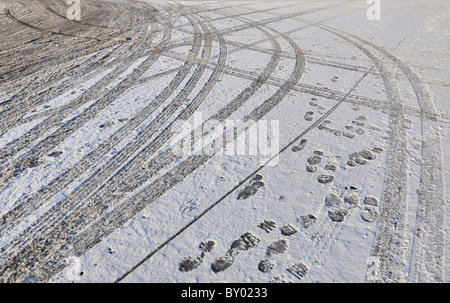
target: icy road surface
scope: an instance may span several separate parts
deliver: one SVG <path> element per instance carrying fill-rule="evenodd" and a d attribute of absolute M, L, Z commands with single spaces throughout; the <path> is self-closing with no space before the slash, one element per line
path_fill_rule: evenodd
<path fill-rule="evenodd" d="M 82 0 L 69 6 L 65 0 L 0 0 L 0 282 L 450 282 L 449 227 L 450 131 L 450 83 L 449 2 L 444 0 L 416 1 L 304 1 L 186 1 Z"/>

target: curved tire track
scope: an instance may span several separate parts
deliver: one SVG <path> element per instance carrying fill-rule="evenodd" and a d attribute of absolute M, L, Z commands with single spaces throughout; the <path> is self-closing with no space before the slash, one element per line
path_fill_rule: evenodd
<path fill-rule="evenodd" d="M 158 121 L 151 124 L 143 133 L 149 138 L 151 137 L 162 123 L 169 118 L 172 113 L 183 103 L 185 99 L 192 91 L 206 68 L 206 64 L 210 57 L 212 44 L 211 37 L 206 28 L 202 25 L 205 35 L 205 44 L 206 50 L 202 53 L 203 57 L 203 61 L 198 68 L 185 87 L 170 105 L 166 107 L 164 111 L 156 118 Z M 72 196 L 72 199 L 68 199 L 71 203 L 72 207 L 84 207 L 81 205 L 76 204 L 82 202 L 88 193 L 95 189 L 98 185 L 96 185 L 99 181 L 103 182 L 108 179 L 108 175 L 115 171 L 110 168 L 97 173 L 96 179 L 92 180 L 92 176 L 87 182 L 84 182 L 81 188 L 77 193 L 79 195 Z M 215 71 L 206 85 L 205 85 L 203 90 L 199 93 L 198 104 L 187 113 L 192 114 L 196 107 L 202 102 L 209 92 L 219 76 L 221 75 L 221 68 L 218 68 L 216 72 Z M 131 145 L 121 151 L 121 156 L 128 157 L 134 153 L 130 149 L 134 146 L 143 144 L 139 140 L 135 140 Z M 117 159 L 112 159 L 107 165 L 118 168 L 121 166 L 117 164 Z M 187 74 L 187 72 L 193 64 L 189 63 L 185 71 L 179 73 L 181 78 L 184 78 Z M 198 43 L 194 43 L 198 53 L 200 47 Z M 225 62 L 223 59 L 220 64 L 224 66 Z M 73 198 L 82 200 L 75 201 L 71 201 Z M 85 216 L 85 220 L 89 222 L 89 218 Z M 162 96 L 169 97 L 167 93 Z M 90 182 L 96 180 L 96 182 Z"/>

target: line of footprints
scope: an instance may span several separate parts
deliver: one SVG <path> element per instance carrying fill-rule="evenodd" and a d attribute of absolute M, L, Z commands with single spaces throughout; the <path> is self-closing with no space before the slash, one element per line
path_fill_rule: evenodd
<path fill-rule="evenodd" d="M 328 217 L 331 221 L 339 223 L 344 221 L 346 217 L 352 209 L 359 209 L 361 217 L 365 222 L 374 222 L 378 216 L 378 199 L 374 196 L 368 195 L 361 201 L 359 193 L 352 193 L 343 197 L 335 193 L 329 193 L 324 200 L 326 209 L 328 207 Z M 214 261 L 211 265 L 211 269 L 216 273 L 224 271 L 233 265 L 238 255 L 242 252 L 247 251 L 257 246 L 261 241 L 258 235 L 250 231 L 243 234 L 237 239 L 233 241 L 230 247 L 225 254 Z M 288 249 L 288 240 L 284 237 L 271 243 L 267 248 L 264 257 L 257 265 L 258 270 L 264 273 L 269 273 L 275 268 L 276 263 L 275 259 L 277 255 L 285 253 Z M 200 266 L 204 261 L 207 253 L 212 251 L 216 245 L 216 241 L 212 240 L 204 240 L 199 244 L 200 254 L 194 258 L 190 256 L 183 258 L 179 265 L 180 272 L 188 272 L 193 270 Z M 304 278 L 310 269 L 302 262 L 296 262 L 285 270 L 300 280 Z M 303 228 L 311 228 L 317 221 L 317 217 L 313 214 L 306 214 L 300 216 L 297 220 Z M 267 233 L 271 232 L 277 228 L 277 223 L 273 220 L 265 220 L 257 226 Z M 297 228 L 291 224 L 286 224 L 280 228 L 281 235 L 288 237 L 293 235 L 298 232 Z M 288 282 L 292 282 L 289 280 L 285 280 L 282 276 L 278 275 L 272 278 L 271 282 L 275 283 Z"/>
<path fill-rule="evenodd" d="M 334 173 L 338 171 L 338 167 L 335 163 L 330 163 L 323 165 L 323 158 L 325 153 L 321 150 L 315 150 L 312 155 L 307 158 L 306 171 L 310 173 L 318 173 L 317 181 L 324 184 L 332 182 L 334 179 Z M 385 150 L 380 147 L 374 147 L 371 149 L 364 149 L 350 153 L 348 156 L 349 159 L 346 164 L 347 166 L 352 167 L 365 165 L 377 158 L 376 154 L 380 154 Z M 298 152 L 305 148 L 308 143 L 308 139 L 305 138 L 300 140 L 298 144 L 293 146 L 291 150 L 294 152 Z M 320 168 L 323 170 L 319 173 Z"/>
<path fill-rule="evenodd" d="M 324 120 L 318 127 L 318 129 L 332 133 L 337 136 L 341 136 L 349 138 L 355 138 L 356 136 L 364 134 L 367 131 L 365 130 L 378 131 L 382 130 L 378 126 L 374 125 L 368 123 L 368 117 L 362 114 L 355 117 L 351 122 L 351 124 L 348 124 L 341 128 L 333 127 L 333 121 L 328 119 Z M 313 97 L 309 103 L 310 107 L 317 109 L 318 115 L 323 115 L 326 111 L 325 107 L 318 102 L 317 98 Z M 310 110 L 305 113 L 304 118 L 307 121 L 314 121 L 314 110 Z"/>
<path fill-rule="evenodd" d="M 328 216 L 332 221 L 337 222 L 343 222 L 346 216 L 350 210 L 355 209 L 359 209 L 361 217 L 364 221 L 369 222 L 373 222 L 377 219 L 378 215 L 378 199 L 374 196 L 369 195 L 365 196 L 363 202 L 363 206 L 360 205 L 360 197 L 358 193 L 353 193 L 348 195 L 343 198 L 335 193 L 331 193 L 326 196 L 325 201 L 325 206 L 330 209 L 328 211 Z"/>
<path fill-rule="evenodd" d="M 237 239 L 233 241 L 230 247 L 225 254 L 214 261 L 211 265 L 211 269 L 216 273 L 224 271 L 234 264 L 237 257 L 241 252 L 250 250 L 258 245 L 261 240 L 256 234 L 250 231 L 243 234 Z M 288 240 L 283 238 L 270 243 L 267 248 L 264 257 L 259 263 L 257 267 L 261 272 L 268 273 L 275 269 L 276 264 L 274 259 L 276 255 L 285 253 L 288 249 Z M 204 261 L 207 252 L 210 252 L 215 246 L 216 242 L 213 240 L 204 240 L 199 244 L 200 251 L 200 255 L 196 257 L 187 257 L 183 258 L 179 265 L 179 271 L 186 272 L 193 270 L 201 265 Z M 303 262 L 297 262 L 285 269 L 297 279 L 302 279 L 308 273 L 309 269 Z M 276 229 L 277 223 L 272 220 L 265 220 L 257 226 L 268 233 Z M 282 236 L 290 236 L 298 232 L 296 228 L 291 224 L 287 224 L 280 228 Z M 282 276 L 278 275 L 273 277 L 271 282 L 286 282 Z"/>

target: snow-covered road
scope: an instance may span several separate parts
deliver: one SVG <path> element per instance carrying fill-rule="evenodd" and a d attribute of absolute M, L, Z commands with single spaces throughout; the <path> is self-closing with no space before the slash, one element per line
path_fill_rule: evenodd
<path fill-rule="evenodd" d="M 450 215 L 448 206 L 450 169 L 447 152 L 450 148 L 450 78 L 449 7 L 445 0 L 418 1 L 414 0 L 232 1 L 81 0 L 70 5 L 62 0 L 0 0 L 0 282 L 293 282 L 448 282 L 450 274 L 448 227 Z M 78 11 L 80 18 L 69 17 Z"/>

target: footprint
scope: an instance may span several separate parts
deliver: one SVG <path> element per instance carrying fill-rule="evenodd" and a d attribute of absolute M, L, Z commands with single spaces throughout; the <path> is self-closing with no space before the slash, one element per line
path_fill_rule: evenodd
<path fill-rule="evenodd" d="M 256 246 L 257 246 L 260 240 L 254 233 L 250 232 L 246 232 L 245 234 L 241 235 L 239 239 L 235 240 L 232 244 L 230 248 L 225 255 L 219 258 L 212 263 L 211 267 L 214 272 L 220 272 L 225 270 L 234 264 L 235 259 L 240 252 L 245 251 L 251 249 Z"/>
<path fill-rule="evenodd" d="M 212 269 L 215 273 L 223 271 L 227 269 L 233 265 L 235 261 L 235 257 L 231 255 L 227 254 L 227 255 L 221 257 L 214 262 L 211 266 Z"/>
<path fill-rule="evenodd" d="M 324 168 L 325 170 L 329 170 L 335 172 L 336 172 L 337 168 L 337 166 L 333 164 L 327 164 Z"/>
<path fill-rule="evenodd" d="M 314 156 L 312 156 L 307 159 L 307 162 L 311 165 L 316 165 L 321 163 L 322 159 L 320 156 L 316 155 Z"/>
<path fill-rule="evenodd" d="M 354 120 L 353 119 L 352 123 L 358 126 L 365 126 L 366 123 L 364 121 Z"/>
<path fill-rule="evenodd" d="M 343 206 L 344 200 L 338 195 L 334 193 L 329 193 L 325 198 L 325 205 L 328 207 L 334 207 L 339 208 Z"/>
<path fill-rule="evenodd" d="M 232 249 L 236 249 L 239 251 L 244 250 L 248 250 L 256 246 L 260 241 L 260 240 L 255 234 L 251 232 L 247 232 L 238 239 L 234 241 L 231 247 Z"/>
<path fill-rule="evenodd" d="M 197 257 L 189 257 L 191 256 L 186 257 L 181 261 L 179 266 L 179 270 L 183 272 L 187 272 L 192 270 L 196 268 L 202 264 L 204 260 L 206 253 L 212 251 L 217 243 L 213 240 L 205 240 L 200 243 L 199 247 L 201 251 L 201 254 Z"/>
<path fill-rule="evenodd" d="M 216 244 L 217 243 L 213 240 L 205 240 L 207 241 L 202 241 L 199 246 L 200 250 L 203 252 L 209 252 L 213 250 Z"/>
<path fill-rule="evenodd" d="M 258 263 L 258 268 L 260 271 L 265 273 L 268 272 L 272 271 L 275 267 L 276 263 L 271 260 L 261 260 L 259 264 Z"/>
<path fill-rule="evenodd" d="M 377 198 L 374 196 L 369 195 L 367 196 L 366 196 L 364 200 L 364 204 L 374 206 L 378 206 L 379 203 Z"/>
<path fill-rule="evenodd" d="M 323 158 L 322 157 L 325 153 L 321 150 L 315 150 L 312 156 L 310 156 L 307 160 L 306 171 L 312 173 L 313 173 L 319 170 L 318 164 L 319 165 L 323 162 Z M 334 180 L 334 176 L 329 173 L 321 173 L 317 178 L 318 182 L 324 184 L 332 182 Z M 333 164 L 328 164 L 323 167 L 324 170 L 331 172 L 329 171 L 336 172 L 337 170 L 337 166 Z"/>
<path fill-rule="evenodd" d="M 276 254 L 280 254 L 286 252 L 288 248 L 288 240 L 284 239 L 279 239 L 281 240 L 277 240 L 269 245 L 266 252 L 266 257 L 269 258 Z"/>
<path fill-rule="evenodd" d="M 331 127 L 333 123 L 331 122 L 333 121 L 326 119 L 328 120 L 324 120 L 322 123 L 318 125 L 318 129 L 320 130 L 324 130 L 334 134 L 337 136 L 340 136 L 344 134 L 344 131 L 342 130 Z M 345 131 L 346 134 L 349 132 Z"/>
<path fill-rule="evenodd" d="M 381 154 L 384 150 L 383 148 L 379 147 L 373 147 L 372 150 L 373 151 L 378 154 Z"/>
<path fill-rule="evenodd" d="M 363 149 L 359 151 L 350 153 L 348 156 L 349 160 L 347 161 L 347 165 L 353 167 L 357 166 L 358 165 L 364 165 L 368 164 L 368 162 L 376 159 L 377 158 L 375 154 L 376 153 L 380 153 L 384 150 L 381 148 L 375 147 L 371 150 L 367 149 Z"/>
<path fill-rule="evenodd" d="M 375 130 L 377 131 L 382 130 L 378 126 L 372 125 L 367 123 L 368 118 L 364 115 L 360 115 L 352 120 L 352 124 L 346 125 L 341 129 L 333 128 L 332 125 L 332 121 L 326 120 L 317 127 L 321 130 L 324 130 L 332 133 L 337 136 L 344 136 L 348 138 L 353 138 L 357 135 L 363 135 L 366 131 L 364 127 L 370 130 Z"/>
<path fill-rule="evenodd" d="M 319 183 L 320 183 L 324 184 L 332 182 L 334 180 L 334 176 L 330 175 L 322 174 L 320 174 L 317 179 Z"/>
<path fill-rule="evenodd" d="M 320 150 L 316 150 L 312 153 L 315 155 L 320 156 L 324 155 L 324 151 Z"/>
<path fill-rule="evenodd" d="M 369 222 L 373 222 L 377 219 L 378 215 L 378 212 L 374 209 L 369 207 L 365 207 L 365 208 L 361 210 L 361 218 L 365 221 Z"/>
<path fill-rule="evenodd" d="M 328 216 L 332 221 L 337 222 L 343 222 L 348 212 L 346 209 L 336 209 L 334 210 L 329 210 L 328 212 Z"/>
<path fill-rule="evenodd" d="M 313 119 L 314 112 L 316 112 L 320 115 L 323 115 L 325 112 L 325 107 L 318 102 L 317 99 L 318 98 L 311 98 L 311 100 L 309 103 L 310 106 L 314 108 L 314 110 L 312 111 L 308 111 L 305 116 L 305 119 L 308 121 L 312 121 Z"/>
<path fill-rule="evenodd" d="M 312 226 L 316 223 L 317 219 L 317 218 L 315 215 L 311 214 L 301 215 L 297 220 L 301 225 L 304 228 L 308 228 Z"/>
<path fill-rule="evenodd" d="M 351 108 L 353 111 L 358 111 L 362 109 L 361 106 L 356 103 L 355 102 Z"/>
<path fill-rule="evenodd" d="M 365 129 L 362 127 L 364 127 L 367 129 L 374 131 L 380 131 L 381 129 L 380 127 L 368 123 L 368 117 L 362 114 L 362 115 L 357 116 L 352 122 L 355 126 L 356 125 L 360 127 L 355 130 L 357 134 L 361 134 L 365 133 Z"/>
<path fill-rule="evenodd" d="M 281 275 L 278 274 L 273 277 L 272 278 L 269 282 L 270 283 L 293 283 L 293 281 L 288 279 L 287 279 Z"/>
<path fill-rule="evenodd" d="M 329 193 L 325 198 L 325 206 L 329 208 L 331 208 L 328 212 L 328 216 L 332 221 L 337 222 L 343 222 L 345 218 L 348 213 L 348 210 L 344 207 L 345 205 L 346 198 L 343 199 L 342 197 L 335 193 Z"/>
<path fill-rule="evenodd" d="M 375 196 L 369 195 L 364 198 L 364 205 L 366 205 L 361 211 L 361 217 L 364 221 L 371 222 L 375 222 L 378 217 L 378 211 L 377 209 L 379 205 L 379 201 L 378 200 Z"/>
<path fill-rule="evenodd" d="M 281 234 L 286 236 L 290 236 L 298 232 L 296 228 L 292 225 L 291 224 L 287 224 L 280 228 L 281 232 Z"/>
<path fill-rule="evenodd" d="M 347 196 L 344 198 L 344 202 L 348 209 L 349 208 L 353 208 L 359 206 L 360 199 L 359 194 L 355 193 L 354 193 Z"/>
<path fill-rule="evenodd" d="M 317 126 L 319 130 L 330 130 L 332 129 L 328 126 L 332 124 L 332 121 L 327 119 L 322 122 L 322 123 Z"/>
<path fill-rule="evenodd" d="M 346 125 L 343 127 L 342 134 L 344 136 L 350 138 L 354 138 L 356 136 L 354 132 L 355 132 L 355 129 L 353 125 Z"/>
<path fill-rule="evenodd" d="M 377 158 L 376 157 L 371 151 L 367 149 L 362 149 L 364 150 L 359 151 L 359 155 L 365 159 L 369 160 L 373 160 Z"/>
<path fill-rule="evenodd" d="M 304 148 L 307 144 L 308 143 L 308 139 L 305 138 L 301 140 L 299 144 L 292 147 L 292 151 L 295 152 L 297 152 L 303 149 L 304 149 Z"/>
<path fill-rule="evenodd" d="M 250 184 L 245 187 L 238 195 L 237 199 L 239 200 L 242 199 L 246 199 L 256 194 L 259 189 L 265 185 L 265 181 L 262 181 L 263 176 L 260 174 L 256 174 L 250 182 Z"/>
<path fill-rule="evenodd" d="M 362 121 L 366 121 L 368 120 L 367 116 L 366 116 L 362 114 L 362 115 L 357 116 L 355 119 L 355 120 Z"/>
<path fill-rule="evenodd" d="M 361 206 L 361 201 L 359 193 L 351 193 L 343 198 L 339 195 L 335 193 L 329 193 L 325 198 L 325 207 L 330 208 L 328 211 L 328 216 L 332 221 L 337 222 L 343 222 L 348 214 L 353 209 L 359 209 L 361 217 L 364 221 L 370 222 L 374 222 L 378 217 L 378 212 L 377 208 L 379 204 L 378 200 L 375 196 L 369 195 L 365 196 L 363 202 L 364 206 Z M 354 186 L 349 187 L 353 190 L 358 189 Z M 345 189 L 349 189 L 346 186 Z"/>
<path fill-rule="evenodd" d="M 258 227 L 262 228 L 264 230 L 268 233 L 269 233 L 276 228 L 276 222 L 272 220 L 264 220 L 263 222 L 258 225 Z"/>
<path fill-rule="evenodd" d="M 413 129 L 414 127 L 413 121 L 409 119 L 405 119 L 403 125 L 405 129 Z"/>
<path fill-rule="evenodd" d="M 200 256 L 195 258 L 189 257 L 184 258 L 180 263 L 179 267 L 179 271 L 183 272 L 187 272 L 192 270 L 196 268 L 202 264 L 204 259 L 205 254 L 203 253 L 202 252 Z"/>
<path fill-rule="evenodd" d="M 257 182 L 262 180 L 263 176 L 263 175 L 258 173 L 256 174 L 255 175 L 252 180 L 253 182 Z"/>
<path fill-rule="evenodd" d="M 306 168 L 307 172 L 311 172 L 312 173 L 317 171 L 318 170 L 317 166 L 311 165 L 307 165 Z"/>
<path fill-rule="evenodd" d="M 356 167 L 357 165 L 357 164 L 353 159 L 349 159 L 347 162 L 347 165 L 351 167 Z"/>
<path fill-rule="evenodd" d="M 321 110 L 324 110 L 325 108 L 325 107 L 317 102 L 317 98 L 315 98 L 313 97 L 309 103 L 310 106 L 312 107 L 316 107 Z"/>
<path fill-rule="evenodd" d="M 342 131 L 342 135 L 348 138 L 354 138 L 356 135 L 354 133 L 344 130 Z"/>
<path fill-rule="evenodd" d="M 296 278 L 300 280 L 304 278 L 307 274 L 309 272 L 309 268 L 305 264 L 301 262 L 297 262 L 290 266 L 287 270 L 289 273 L 293 274 Z"/>
<path fill-rule="evenodd" d="M 309 111 L 305 113 L 304 119 L 307 121 L 312 121 L 313 119 L 314 112 L 310 111 Z"/>
<path fill-rule="evenodd" d="M 281 254 L 287 251 L 288 247 L 288 241 L 285 239 L 281 239 L 275 241 L 268 246 L 266 251 L 265 258 L 259 262 L 258 267 L 258 269 L 262 272 L 269 272 L 273 270 L 275 266 L 275 262 L 271 259 L 274 255 Z"/>

